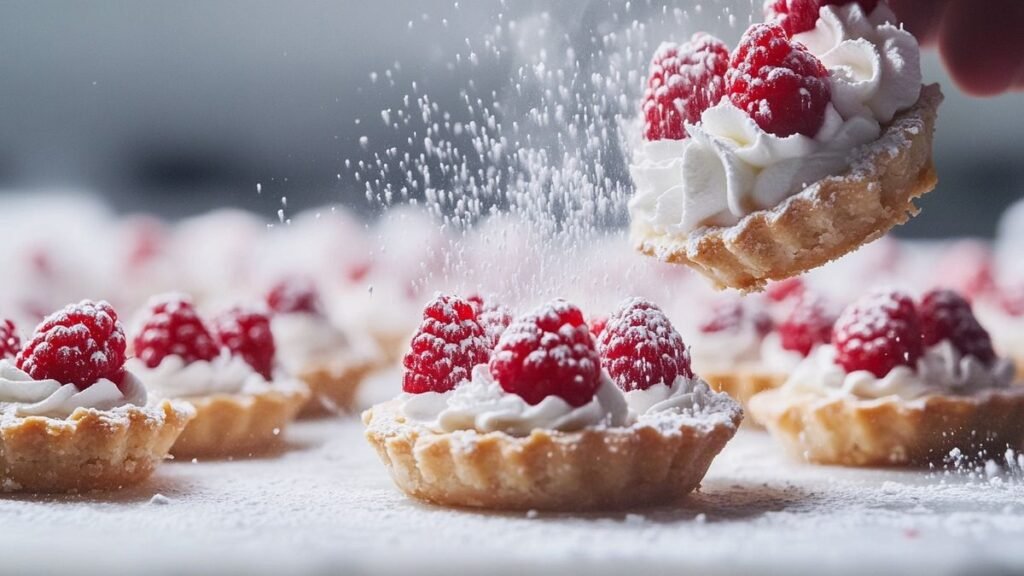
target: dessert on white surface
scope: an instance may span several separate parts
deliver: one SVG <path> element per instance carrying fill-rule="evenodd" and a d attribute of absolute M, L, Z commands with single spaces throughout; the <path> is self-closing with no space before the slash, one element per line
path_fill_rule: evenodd
<path fill-rule="evenodd" d="M 186 401 L 196 409 L 196 415 L 173 446 L 172 453 L 177 457 L 243 456 L 266 451 L 276 443 L 287 424 L 292 421 L 309 398 L 309 388 L 278 368 L 275 359 L 275 345 L 268 315 L 258 311 L 236 307 L 221 313 L 210 326 L 198 315 L 189 296 L 174 293 L 153 297 L 140 320 L 132 342 L 135 358 L 129 361 L 130 366 L 155 394 Z"/>
<path fill-rule="evenodd" d="M 559 299 L 513 321 L 493 344 L 470 301 L 441 295 L 426 306 L 420 328 L 404 361 L 403 395 L 365 411 L 366 434 L 400 489 L 410 496 L 440 505 L 493 509 L 600 510 L 673 502 L 696 488 L 715 455 L 733 435 L 743 416 L 740 407 L 727 396 L 713 391 L 690 371 L 689 352 L 660 309 L 641 299 L 628 300 L 611 316 L 595 344 L 579 309 Z"/>
<path fill-rule="evenodd" d="M 795 369 L 782 387 L 756 395 L 750 402 L 750 413 L 795 456 L 814 462 L 850 465 L 918 464 L 941 459 L 953 448 L 1000 452 L 1018 447 L 1024 438 L 1024 389 L 1010 387 L 1015 373 L 1011 362 L 995 355 L 989 335 L 976 320 L 967 301 L 953 291 L 937 290 L 925 294 L 918 303 L 899 291 L 878 291 L 849 306 L 836 322 L 831 343 L 820 346 Z"/>
<path fill-rule="evenodd" d="M 830 339 L 835 313 L 826 299 L 807 288 L 802 281 L 793 279 L 770 286 L 765 300 L 753 298 L 718 300 L 697 327 L 698 334 L 693 352 L 694 369 L 704 376 L 714 389 L 724 392 L 736 399 L 746 408 L 751 397 L 760 392 L 780 386 L 807 355 Z"/>
<path fill-rule="evenodd" d="M 357 336 L 350 334 L 330 318 L 324 308 L 318 287 L 311 279 L 300 277 L 290 277 L 276 283 L 267 294 L 267 304 L 272 315 L 270 325 L 276 345 L 276 354 L 283 370 L 305 382 L 310 387 L 311 397 L 302 412 L 307 415 L 346 412 L 352 410 L 358 388 L 369 373 L 386 363 L 385 357 L 376 344 L 367 334 Z"/>
<path fill-rule="evenodd" d="M 12 322 L 5 320 L 0 326 L 0 492 L 71 492 L 91 490 L 114 490 L 144 481 L 167 455 L 169 448 L 194 414 L 189 405 L 156 399 L 151 401 L 140 379 L 124 366 L 126 339 L 116 313 L 106 302 L 81 301 L 46 317 L 23 347 Z"/>

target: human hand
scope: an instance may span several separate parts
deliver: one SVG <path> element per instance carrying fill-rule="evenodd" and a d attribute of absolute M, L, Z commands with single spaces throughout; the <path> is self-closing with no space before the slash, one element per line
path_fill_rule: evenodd
<path fill-rule="evenodd" d="M 890 6 L 909 31 L 917 37 L 923 46 L 937 46 L 950 75 L 965 92 L 977 96 L 993 96 L 1009 91 L 1024 91 L 1024 0 L 889 0 Z"/>

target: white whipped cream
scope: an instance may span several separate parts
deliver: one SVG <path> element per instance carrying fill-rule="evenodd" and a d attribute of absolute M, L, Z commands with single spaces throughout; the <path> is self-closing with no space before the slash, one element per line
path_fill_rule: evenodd
<path fill-rule="evenodd" d="M 981 323 L 990 334 L 996 350 L 1003 355 L 1013 358 L 1024 359 L 1024 316 L 1013 316 L 1004 311 L 999 305 L 985 302 L 977 302 L 974 307 L 977 317 Z"/>
<path fill-rule="evenodd" d="M 288 374 L 299 374 L 304 370 L 316 365 L 329 363 L 336 359 L 348 349 L 350 344 L 346 334 L 326 317 L 320 315 L 307 313 L 275 314 L 270 323 L 276 346 L 276 357 Z"/>
<path fill-rule="evenodd" d="M 646 389 L 639 389 L 625 392 L 624 396 L 632 417 L 636 418 L 642 415 L 671 411 L 698 411 L 703 407 L 708 406 L 713 393 L 707 383 L 697 377 L 687 378 L 680 374 L 671 385 L 660 382 Z"/>
<path fill-rule="evenodd" d="M 231 394 L 266 387 L 268 382 L 242 358 L 231 354 L 226 350 L 210 361 L 198 360 L 187 364 L 181 356 L 172 354 L 164 357 L 155 368 L 150 368 L 136 358 L 129 359 L 126 364 L 129 370 L 137 375 L 154 393 L 164 397 L 175 398 L 202 396 L 220 393 Z"/>
<path fill-rule="evenodd" d="M 847 169 L 851 151 L 880 137 L 882 125 L 891 121 L 895 113 L 913 105 L 919 97 L 921 79 L 919 46 L 912 35 L 890 23 L 896 20 L 883 4 L 868 17 L 856 2 L 842 7 L 824 6 L 815 29 L 796 36 L 830 71 L 833 102 L 827 106 L 824 123 L 813 139 L 798 133 L 784 138 L 768 133 L 727 98 L 704 111 L 698 125 L 687 125 L 688 139 L 677 141 L 643 141 L 635 151 L 630 171 L 637 189 L 629 206 L 632 221 L 659 233 L 686 233 L 705 225 L 732 225 L 755 210 L 771 208 L 812 183 Z"/>
<path fill-rule="evenodd" d="M 841 6 L 828 5 L 821 7 L 815 29 L 794 36 L 795 40 L 802 43 L 819 58 L 830 72 L 833 104 L 844 118 L 865 117 L 882 124 L 890 122 L 896 113 L 913 105 L 919 97 L 921 86 L 920 49 L 917 41 L 912 34 L 894 24 L 898 20 L 883 1 L 869 16 L 858 3 L 852 2 Z"/>
<path fill-rule="evenodd" d="M 868 371 L 847 372 L 835 363 L 836 349 L 831 345 L 822 345 L 815 349 L 808 358 L 796 368 L 783 388 L 795 392 L 808 392 L 826 395 L 844 395 L 867 399 L 895 396 L 908 401 L 930 394 L 945 394 L 968 395 L 982 390 L 1004 388 L 1012 382 L 1014 371 L 1012 363 L 1004 359 L 998 359 L 989 367 L 975 357 L 962 355 L 946 340 L 925 350 L 916 367 L 898 366 L 880 379 Z"/>
<path fill-rule="evenodd" d="M 805 358 L 798 352 L 784 348 L 779 333 L 773 331 L 762 340 L 761 347 L 761 363 L 766 370 L 777 373 L 782 373 L 787 374 L 793 371 Z M 810 351 L 813 355 L 814 350 Z"/>
<path fill-rule="evenodd" d="M 0 360 L 0 405 L 13 410 L 16 416 L 29 416 L 66 417 L 79 408 L 103 410 L 107 410 L 126 405 L 144 406 L 147 401 L 146 389 L 135 375 L 128 370 L 120 387 L 109 379 L 101 379 L 84 390 L 79 390 L 74 384 L 64 384 L 52 379 L 36 380 L 7 360 Z"/>
<path fill-rule="evenodd" d="M 736 369 L 740 365 L 760 364 L 761 360 L 762 338 L 752 322 L 743 322 L 734 329 L 706 333 L 702 333 L 690 350 L 692 363 L 697 373 L 711 372 Z"/>
<path fill-rule="evenodd" d="M 521 396 L 505 392 L 493 378 L 485 363 L 473 368 L 472 378 L 451 391 L 442 393 L 403 394 L 402 410 L 407 418 L 439 431 L 475 430 L 483 433 L 501 431 L 516 436 L 525 436 L 535 429 L 571 431 L 600 426 L 624 426 L 628 420 L 629 412 L 624 395 L 605 374 L 593 400 L 576 408 L 559 397 L 549 396 L 536 405 L 530 405 Z"/>

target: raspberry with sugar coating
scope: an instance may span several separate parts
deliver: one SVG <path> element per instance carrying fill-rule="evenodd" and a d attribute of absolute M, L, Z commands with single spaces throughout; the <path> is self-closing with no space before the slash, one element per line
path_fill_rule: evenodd
<path fill-rule="evenodd" d="M 689 352 L 682 338 L 662 310 L 646 299 L 636 298 L 625 301 L 608 320 L 605 328 L 598 339 L 598 348 L 603 364 L 613 381 L 624 391 L 643 390 L 660 383 L 671 386 L 679 376 L 693 378 Z"/>
<path fill-rule="evenodd" d="M 601 377 L 600 359 L 581 311 L 575 306 L 561 299 L 556 299 L 531 313 L 517 319 L 503 333 L 492 356 L 489 367 L 491 374 L 506 392 L 517 394 L 530 404 L 535 405 L 550 396 L 557 396 L 576 408 L 591 401 L 600 385 Z"/>
<path fill-rule="evenodd" d="M 121 382 L 125 359 L 126 339 L 123 328 L 115 311 L 106 301 L 84 300 L 76 304 L 69 305 L 45 318 L 37 328 L 32 338 L 17 355 L 16 366 L 37 380 L 51 379 L 64 384 L 73 384 L 80 389 L 87 388 L 101 379 L 107 379 L 117 383 Z"/>
<path fill-rule="evenodd" d="M 882 378 L 897 366 L 915 367 L 923 352 L 923 341 L 921 321 L 913 300 L 910 296 L 898 291 L 889 290 L 875 292 L 859 300 L 844 310 L 834 326 L 832 339 L 837 351 L 836 362 L 848 372 L 864 370 Z"/>
<path fill-rule="evenodd" d="M 644 137 L 649 141 L 666 139 L 679 140 L 687 138 L 685 123 L 698 123 L 704 110 L 718 103 L 725 93 L 724 76 L 729 64 L 729 49 L 723 42 L 707 34 L 699 33 L 685 44 L 663 43 L 653 57 L 642 106 L 645 122 Z"/>
<path fill-rule="evenodd" d="M 729 70 L 726 76 L 726 88 L 732 103 L 745 112 L 765 131 L 780 137 L 798 134 L 813 138 L 823 125 L 827 107 L 831 101 L 831 85 L 828 72 L 822 63 L 802 45 L 791 41 L 783 28 L 772 24 L 755 24 L 748 29 L 731 57 Z"/>
<path fill-rule="evenodd" d="M 488 336 L 478 320 L 474 305 L 469 301 L 453 296 L 439 295 L 424 308 L 422 323 L 411 342 L 410 350 L 403 359 L 405 370 L 403 378 L 403 390 L 408 393 L 448 392 L 470 378 L 473 367 L 487 362 L 490 356 L 490 345 Z"/>
<path fill-rule="evenodd" d="M 134 354 L 149 368 L 156 368 L 166 356 L 173 355 L 180 356 L 186 364 L 201 360 L 210 361 L 219 354 L 220 348 L 206 324 L 198 314 L 190 298 L 183 294 L 172 293 L 154 297 L 150 301 L 147 313 L 138 332 L 133 340 Z"/>

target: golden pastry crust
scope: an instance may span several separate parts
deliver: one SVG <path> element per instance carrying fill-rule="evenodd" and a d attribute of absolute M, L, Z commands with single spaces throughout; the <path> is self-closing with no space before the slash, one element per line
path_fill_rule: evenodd
<path fill-rule="evenodd" d="M 773 208 L 754 212 L 733 226 L 700 228 L 684 236 L 655 232 L 634 221 L 631 233 L 636 250 L 670 263 L 687 264 L 711 279 L 717 288 L 733 288 L 745 291 L 762 290 L 768 281 L 792 277 L 836 259 L 877 238 L 918 213 L 914 200 L 932 190 L 937 182 L 932 157 L 932 143 L 937 111 L 943 97 L 938 84 L 923 86 L 918 102 L 911 108 L 897 115 L 875 142 L 856 150 L 849 171 L 820 180 Z"/>
<path fill-rule="evenodd" d="M 1012 359 L 1015 369 L 1015 384 L 1020 385 L 1024 385 L 1024 357 L 1020 356 L 1013 356 Z"/>
<path fill-rule="evenodd" d="M 413 498 L 440 505 L 501 510 L 549 510 L 568 511 L 607 510 L 659 504 L 677 500 L 698 487 L 713 459 L 733 436 L 742 419 L 742 412 L 736 404 L 731 412 L 698 424 L 694 420 L 668 417 L 655 426 L 641 423 L 630 427 L 593 429 L 571 432 L 536 430 L 526 437 L 514 437 L 501 432 L 479 433 L 471 430 L 440 434 L 406 422 L 396 400 L 374 406 L 362 414 L 367 436 L 400 489 Z"/>
<path fill-rule="evenodd" d="M 1012 389 L 988 391 L 969 396 L 935 395 L 908 401 L 892 396 L 874 400 L 792 393 L 784 390 L 767 391 L 751 398 L 750 411 L 754 419 L 761 424 L 796 457 L 815 463 L 854 466 L 874 466 L 916 464 L 939 461 L 956 447 L 968 454 L 988 450 L 988 454 L 1002 454 L 1008 446 L 1018 447 L 1024 438 L 1024 390 Z"/>
<path fill-rule="evenodd" d="M 741 404 L 744 410 L 748 410 L 750 398 L 761 392 L 777 388 L 785 382 L 787 375 L 783 373 L 765 372 L 747 369 L 740 370 L 709 372 L 701 372 L 701 376 L 714 391 L 726 393 Z M 748 419 L 744 421 L 744 426 L 753 426 L 757 424 L 752 419 Z"/>
<path fill-rule="evenodd" d="M 285 426 L 293 420 L 310 396 L 308 388 L 299 382 L 283 385 L 275 382 L 270 389 L 253 393 L 221 394 L 183 398 L 195 407 L 196 417 L 185 429 L 170 451 L 174 456 L 180 458 L 246 456 L 266 451 L 278 441 Z"/>
<path fill-rule="evenodd" d="M 407 331 L 376 331 L 371 334 L 388 362 L 392 362 L 401 361 L 404 356 L 409 349 L 415 330 Z"/>
<path fill-rule="evenodd" d="M 383 366 L 383 358 L 374 356 L 361 356 L 352 358 L 339 363 L 318 365 L 302 371 L 297 377 L 310 387 L 311 396 L 300 412 L 300 417 L 314 417 L 353 411 L 357 392 L 360 385 L 368 375 Z"/>
<path fill-rule="evenodd" d="M 167 457 L 168 451 L 195 413 L 188 404 L 164 400 L 150 407 L 127 406 L 107 411 L 80 408 L 64 419 L 41 417 L 6 417 L 0 426 L 0 492 L 59 493 L 117 489 L 136 484 L 150 476 L 158 463 Z"/>

